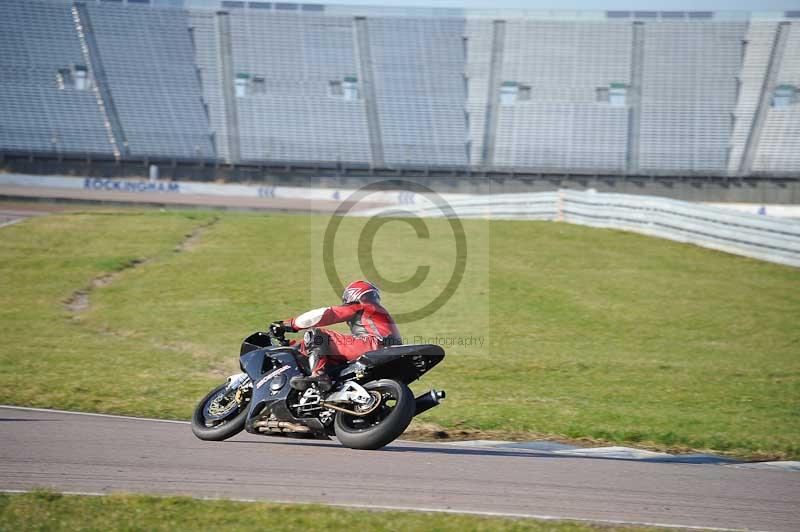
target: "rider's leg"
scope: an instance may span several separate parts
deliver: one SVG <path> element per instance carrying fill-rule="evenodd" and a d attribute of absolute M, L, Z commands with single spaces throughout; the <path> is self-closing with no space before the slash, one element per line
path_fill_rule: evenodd
<path fill-rule="evenodd" d="M 305 331 L 303 339 L 303 346 L 309 360 L 309 367 L 313 377 L 323 372 L 326 365 L 329 352 L 330 341 L 327 332 L 321 329 L 313 328 Z"/>
<path fill-rule="evenodd" d="M 342 335 L 340 334 L 335 337 L 331 337 L 331 350 L 348 362 L 353 361 L 357 359 L 366 352 L 378 349 L 383 347 L 380 340 L 376 337 L 372 336 L 360 336 Z"/>
<path fill-rule="evenodd" d="M 303 390 L 307 389 L 311 383 L 320 383 L 322 387 L 330 386 L 330 378 L 326 373 L 326 369 L 357 359 L 365 352 L 381 348 L 380 340 L 376 337 L 364 336 L 355 337 L 350 335 L 345 335 L 332 330 L 317 328 L 313 328 L 306 331 L 301 351 L 309 357 L 309 365 L 311 369 L 311 377 L 296 376 L 289 381 L 295 389 Z"/>
<path fill-rule="evenodd" d="M 312 384 L 317 384 L 321 390 L 325 391 L 331 387 L 330 377 L 324 372 L 333 353 L 331 353 L 331 331 L 319 328 L 311 328 L 306 331 L 303 338 L 303 343 L 300 351 L 308 357 L 311 376 L 296 376 L 290 379 L 290 384 L 294 388 L 302 391 L 306 389 Z"/>

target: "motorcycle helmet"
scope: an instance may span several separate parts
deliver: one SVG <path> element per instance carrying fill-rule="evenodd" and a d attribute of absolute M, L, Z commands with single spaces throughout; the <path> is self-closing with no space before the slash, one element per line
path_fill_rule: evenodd
<path fill-rule="evenodd" d="M 342 297 L 342 303 L 345 305 L 363 301 L 380 302 L 380 292 L 378 288 L 370 282 L 362 280 L 358 280 L 350 283 L 345 288 Z"/>

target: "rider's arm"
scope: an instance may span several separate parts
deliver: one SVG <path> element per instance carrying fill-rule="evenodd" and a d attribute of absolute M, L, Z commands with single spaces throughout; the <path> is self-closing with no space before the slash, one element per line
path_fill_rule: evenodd
<path fill-rule="evenodd" d="M 363 305 L 359 304 L 351 304 L 349 305 L 335 306 L 311 310 L 287 321 L 291 325 L 293 330 L 296 331 L 313 327 L 320 327 L 337 323 L 346 322 L 361 310 Z"/>

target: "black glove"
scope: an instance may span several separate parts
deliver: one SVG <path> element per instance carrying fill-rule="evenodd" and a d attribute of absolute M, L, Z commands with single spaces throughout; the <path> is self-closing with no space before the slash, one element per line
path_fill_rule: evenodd
<path fill-rule="evenodd" d="M 269 330 L 272 335 L 276 337 L 283 337 L 286 332 L 293 332 L 293 328 L 292 328 L 290 323 L 285 322 L 281 321 L 274 321 L 269 326 Z"/>

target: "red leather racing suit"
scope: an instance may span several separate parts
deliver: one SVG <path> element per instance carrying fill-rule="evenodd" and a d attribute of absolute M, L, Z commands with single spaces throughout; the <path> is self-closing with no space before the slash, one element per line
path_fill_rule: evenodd
<path fill-rule="evenodd" d="M 360 302 L 344 305 L 310 310 L 288 321 L 295 331 L 311 328 L 315 328 L 329 338 L 323 354 L 312 371 L 316 374 L 323 370 L 328 362 L 339 365 L 356 359 L 365 352 L 401 343 L 401 337 L 396 324 L 388 311 L 379 304 L 368 302 Z M 351 335 L 342 334 L 332 330 L 319 328 L 323 326 L 345 322 L 350 326 Z M 308 355 L 304 342 L 301 347 L 301 353 Z"/>

